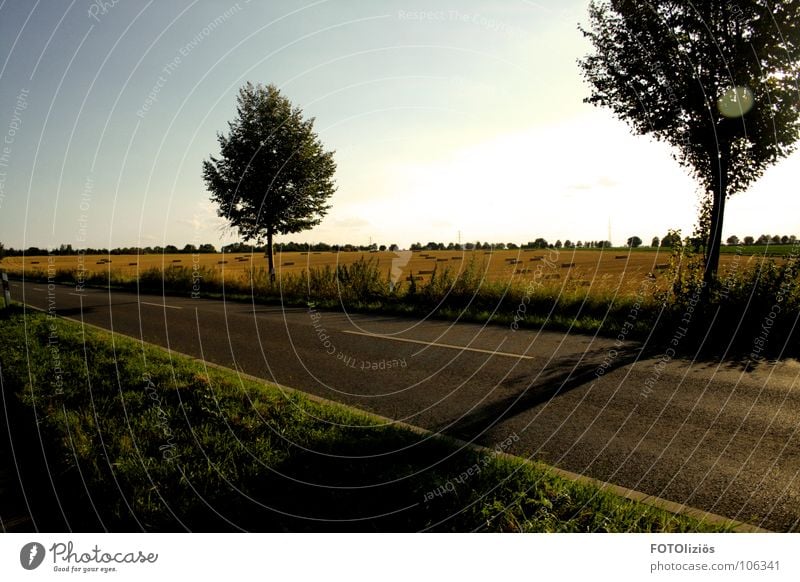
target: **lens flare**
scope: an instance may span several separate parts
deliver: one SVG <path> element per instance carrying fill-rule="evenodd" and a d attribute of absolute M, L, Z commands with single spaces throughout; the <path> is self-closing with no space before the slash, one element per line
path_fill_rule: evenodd
<path fill-rule="evenodd" d="M 735 118 L 743 116 L 750 111 L 754 104 L 754 97 L 752 92 L 748 87 L 741 86 L 732 88 L 727 91 L 719 98 L 717 103 L 720 114 L 728 118 Z"/>

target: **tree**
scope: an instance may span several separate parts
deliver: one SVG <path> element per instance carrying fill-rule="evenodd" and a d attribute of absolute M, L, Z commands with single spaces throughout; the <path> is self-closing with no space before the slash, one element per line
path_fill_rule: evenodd
<path fill-rule="evenodd" d="M 229 124 L 229 134 L 218 133 L 220 158 L 212 156 L 203 163 L 203 175 L 212 200 L 219 205 L 217 213 L 237 229 L 245 241 L 265 242 L 270 276 L 274 278 L 273 239 L 275 235 L 301 232 L 319 224 L 330 207 L 327 203 L 336 189 L 333 178 L 336 168 L 332 151 L 326 151 L 313 129 L 314 119 L 304 119 L 301 109 L 293 106 L 274 85 L 255 85 L 248 82 L 239 92 L 237 99 L 237 118 Z"/>
<path fill-rule="evenodd" d="M 5 254 L 5 248 L 3 244 L 4 243 L 0 243 L 0 261 L 4 258 Z"/>
<path fill-rule="evenodd" d="M 628 238 L 626 242 L 626 246 L 633 248 L 637 248 L 641 246 L 642 244 L 642 240 L 640 237 L 636 236 L 631 236 L 633 237 Z"/>
<path fill-rule="evenodd" d="M 554 247 L 557 249 L 561 249 L 562 247 L 562 242 L 559 238 L 554 244 Z"/>
<path fill-rule="evenodd" d="M 756 240 L 756 244 L 761 245 L 765 245 L 769 243 L 770 239 L 769 235 L 765 234 L 763 234 L 759 236 L 760 237 Z"/>
<path fill-rule="evenodd" d="M 394 252 L 398 251 L 399 249 L 398 245 L 394 243 L 392 243 L 389 247 L 389 251 Z"/>
<path fill-rule="evenodd" d="M 743 240 L 744 241 L 744 245 L 749 246 L 754 244 L 754 238 L 751 236 L 745 236 Z"/>
<path fill-rule="evenodd" d="M 735 246 L 739 244 L 739 240 L 738 236 L 734 235 L 731 235 L 731 236 L 727 238 L 726 243 L 731 246 Z"/>
<path fill-rule="evenodd" d="M 651 247 L 659 247 L 660 245 L 660 241 L 659 237 L 655 236 L 654 236 L 651 242 Z"/>
<path fill-rule="evenodd" d="M 800 42 L 800 0 L 776 0 L 766 3 L 737 0 L 666 0 L 659 2 L 624 0 L 593 0 L 589 8 L 590 30 L 580 29 L 596 50 L 578 63 L 593 92 L 586 102 L 609 108 L 619 117 L 627 121 L 636 134 L 648 134 L 673 146 L 675 159 L 690 171 L 703 190 L 705 201 L 699 222 L 705 235 L 705 278 L 708 283 L 716 278 L 726 197 L 742 190 L 759 178 L 767 167 L 791 152 L 797 139 L 800 104 L 797 99 L 797 81 L 800 65 L 796 48 Z"/>
<path fill-rule="evenodd" d="M 681 245 L 681 239 L 680 232 L 671 230 L 661 239 L 661 247 L 669 248 L 679 246 Z"/>

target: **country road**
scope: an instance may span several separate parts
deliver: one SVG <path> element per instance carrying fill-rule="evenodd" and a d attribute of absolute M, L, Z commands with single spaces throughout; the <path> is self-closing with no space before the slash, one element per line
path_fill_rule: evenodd
<path fill-rule="evenodd" d="M 666 347 L 617 346 L 614 340 L 583 335 L 369 315 L 358 315 L 184 297 L 138 296 L 134 293 L 93 289 L 77 292 L 74 287 L 58 285 L 49 299 L 47 284 L 12 282 L 12 297 L 40 309 L 54 308 L 58 315 L 89 323 L 313 394 L 412 424 L 492 447 L 512 435 L 520 437 L 508 452 L 544 461 L 565 469 L 777 531 L 800 531 L 800 363 L 765 364 L 755 371 L 745 371 L 737 363 L 662 358 Z"/>

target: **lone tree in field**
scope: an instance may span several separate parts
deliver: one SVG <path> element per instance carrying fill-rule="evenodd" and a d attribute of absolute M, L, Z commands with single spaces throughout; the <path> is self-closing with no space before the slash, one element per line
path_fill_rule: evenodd
<path fill-rule="evenodd" d="M 314 119 L 304 119 L 301 110 L 290 103 L 275 86 L 247 83 L 239 92 L 237 99 L 237 118 L 229 124 L 229 134 L 218 134 L 220 158 L 212 156 L 203 163 L 203 176 L 213 201 L 218 204 L 217 213 L 235 227 L 246 241 L 265 242 L 270 276 L 274 279 L 273 238 L 276 234 L 297 233 L 319 224 L 330 207 L 327 202 L 336 189 L 333 178 L 336 168 L 332 151 L 326 151 L 313 129 Z"/>
<path fill-rule="evenodd" d="M 705 281 L 713 283 L 718 266 L 725 198 L 748 187 L 772 163 L 791 152 L 798 137 L 800 53 L 800 0 L 774 0 L 768 3 L 738 0 L 667 0 L 656 2 L 640 0 L 594 0 L 589 7 L 590 29 L 581 29 L 596 51 L 578 62 L 593 92 L 586 102 L 610 108 L 617 116 L 627 121 L 636 134 L 649 134 L 673 146 L 675 159 L 690 170 L 708 197 L 700 222 L 705 232 Z"/>
<path fill-rule="evenodd" d="M 626 242 L 626 246 L 633 248 L 637 248 L 641 246 L 642 244 L 642 239 L 637 236 L 633 236 L 628 238 Z"/>

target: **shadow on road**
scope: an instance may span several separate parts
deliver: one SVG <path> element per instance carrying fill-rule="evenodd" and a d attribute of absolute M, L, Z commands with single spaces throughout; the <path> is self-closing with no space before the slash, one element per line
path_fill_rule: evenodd
<path fill-rule="evenodd" d="M 437 429 L 464 440 L 474 440 L 499 423 L 515 417 L 551 400 L 583 386 L 590 386 L 601 376 L 638 361 L 661 353 L 660 349 L 638 346 L 619 355 L 611 361 L 607 360 L 608 348 L 584 352 L 575 357 L 559 358 L 558 364 L 547 368 L 547 374 L 539 378 L 535 384 L 528 383 L 520 393 L 487 404 L 477 408 L 451 425 L 442 426 Z M 598 375 L 598 367 L 604 362 L 608 364 L 602 375 Z M 511 382 L 518 382 L 520 378 L 513 378 Z"/>

